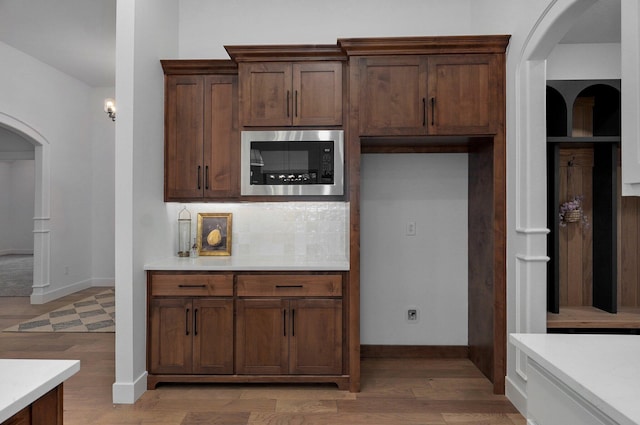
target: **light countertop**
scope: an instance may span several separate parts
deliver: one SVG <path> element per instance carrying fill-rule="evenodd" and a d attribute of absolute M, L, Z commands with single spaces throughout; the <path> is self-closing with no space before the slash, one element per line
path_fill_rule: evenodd
<path fill-rule="evenodd" d="M 202 256 L 195 258 L 182 258 L 175 256 L 144 265 L 144 270 L 169 271 L 349 271 L 349 259 L 344 257 L 315 258 L 309 257 L 280 257 L 276 256 L 264 257 L 218 256 Z"/>
<path fill-rule="evenodd" d="M 574 334 L 513 334 L 509 336 L 511 342 L 533 360 L 558 378 L 578 394 L 618 423 L 627 425 L 640 424 L 640 335 L 596 335 Z"/>
<path fill-rule="evenodd" d="M 0 359 L 0 423 L 11 417 L 72 376 L 80 370 L 80 361 L 78 360 Z"/>

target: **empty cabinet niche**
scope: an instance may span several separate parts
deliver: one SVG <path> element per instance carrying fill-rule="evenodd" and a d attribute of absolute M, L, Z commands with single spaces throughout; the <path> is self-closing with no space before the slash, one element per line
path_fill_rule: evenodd
<path fill-rule="evenodd" d="M 594 332 L 637 333 L 640 328 L 640 248 L 638 203 L 636 198 L 621 198 L 620 192 L 620 80 L 615 80 L 567 81 L 547 81 L 547 121 L 548 225 L 550 229 L 548 240 L 549 265 L 548 274 L 548 332 Z M 578 213 L 566 211 L 576 199 L 579 203 Z"/>

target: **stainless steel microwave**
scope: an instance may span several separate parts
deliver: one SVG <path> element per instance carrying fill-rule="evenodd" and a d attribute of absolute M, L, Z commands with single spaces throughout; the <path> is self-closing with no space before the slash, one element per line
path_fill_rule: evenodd
<path fill-rule="evenodd" d="M 241 136 L 241 195 L 344 195 L 344 132 L 340 130 L 268 130 L 266 131 L 242 131 Z"/>

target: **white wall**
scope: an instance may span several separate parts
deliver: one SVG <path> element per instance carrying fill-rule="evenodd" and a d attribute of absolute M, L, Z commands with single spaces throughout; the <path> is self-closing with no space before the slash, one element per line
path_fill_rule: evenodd
<path fill-rule="evenodd" d="M 361 344 L 414 345 L 467 345 L 467 294 L 468 277 L 467 254 L 468 156 L 464 154 L 370 154 L 362 156 L 361 185 Z M 418 309 L 418 322 L 408 322 L 406 318 L 408 308 Z M 416 223 L 415 236 L 406 235 L 408 222 Z"/>
<path fill-rule="evenodd" d="M 115 193 L 115 133 L 116 123 L 112 122 L 103 110 L 104 98 L 115 98 L 115 87 L 92 88 L 91 95 L 91 161 L 92 165 L 91 184 L 92 189 L 91 200 L 91 262 L 92 286 L 113 285 L 115 277 L 115 209 L 114 205 Z"/>
<path fill-rule="evenodd" d="M 34 160 L 17 160 L 13 161 L 0 161 L 0 255 L 9 254 L 33 254 L 33 222 L 32 218 L 34 209 Z"/>
<path fill-rule="evenodd" d="M 475 0 L 403 0 L 400 7 L 396 2 L 381 0 L 363 2 L 359 0 L 326 0 L 315 2 L 292 0 L 267 1 L 245 0 L 222 2 L 213 2 L 205 0 L 180 0 L 180 32 L 179 49 L 181 58 L 228 58 L 223 45 L 262 44 L 335 44 L 338 37 L 360 37 L 469 34 L 474 20 L 470 6 Z"/>
<path fill-rule="evenodd" d="M 40 291 L 44 301 L 58 297 L 90 285 L 91 279 L 91 185 L 90 100 L 90 88 L 83 83 L 5 44 L 0 43 L 0 109 L 0 114 L 34 129 L 49 144 L 50 170 L 48 181 L 50 188 L 50 208 L 44 208 L 50 214 L 41 220 L 49 238 L 51 251 L 51 269 Z"/>
<path fill-rule="evenodd" d="M 619 43 L 615 44 L 611 43 L 602 43 L 598 44 L 557 44 L 547 58 L 547 80 L 580 80 L 603 79 L 621 79 L 621 48 Z"/>

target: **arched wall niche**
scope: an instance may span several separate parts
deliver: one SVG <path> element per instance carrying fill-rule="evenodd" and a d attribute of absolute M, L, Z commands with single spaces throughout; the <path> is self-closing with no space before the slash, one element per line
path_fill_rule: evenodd
<path fill-rule="evenodd" d="M 35 197 L 33 218 L 34 252 L 33 290 L 30 300 L 32 304 L 41 304 L 45 302 L 44 296 L 44 290 L 50 283 L 50 144 L 44 136 L 28 124 L 7 114 L 0 112 L 0 126 L 10 130 L 20 135 L 34 145 L 35 155 Z"/>
<path fill-rule="evenodd" d="M 587 137 L 620 136 L 621 130 L 621 107 L 620 80 L 548 80 L 547 85 L 547 96 L 546 100 L 547 132 L 547 137 Z M 560 110 L 564 109 L 564 116 Z"/>

